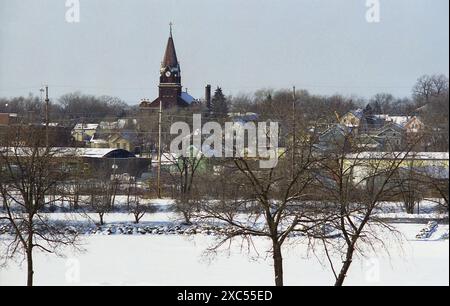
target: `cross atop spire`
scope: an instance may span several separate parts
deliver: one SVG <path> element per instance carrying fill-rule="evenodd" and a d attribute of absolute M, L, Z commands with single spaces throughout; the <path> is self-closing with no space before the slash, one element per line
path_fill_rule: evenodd
<path fill-rule="evenodd" d="M 164 69 L 168 67 L 172 69 L 175 68 L 179 71 L 179 64 L 177 58 L 173 39 L 172 34 L 172 29 L 173 23 L 171 22 L 169 23 L 170 35 L 167 44 L 162 63 L 161 68 Z"/>

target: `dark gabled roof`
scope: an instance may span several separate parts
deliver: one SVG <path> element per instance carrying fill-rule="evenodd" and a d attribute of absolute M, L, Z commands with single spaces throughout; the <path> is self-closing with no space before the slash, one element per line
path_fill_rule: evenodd
<path fill-rule="evenodd" d="M 333 133 L 335 136 L 338 132 L 339 133 L 342 135 L 348 134 L 349 130 L 346 126 L 339 124 L 334 124 L 322 133 L 321 134 L 318 138 L 322 138 L 331 133 Z"/>
<path fill-rule="evenodd" d="M 393 130 L 398 132 L 401 133 L 404 129 L 403 127 L 393 122 L 387 122 L 381 129 L 380 128 L 376 134 L 378 136 L 384 133 L 389 130 Z"/>
<path fill-rule="evenodd" d="M 374 126 L 378 126 L 382 127 L 385 122 L 383 119 L 378 117 L 374 115 L 367 115 L 369 116 L 365 116 L 366 123 L 369 125 Z"/>
<path fill-rule="evenodd" d="M 157 98 L 151 102 L 145 101 L 141 102 L 139 106 L 141 109 L 152 108 L 159 108 L 160 100 L 159 96 L 158 98 Z M 184 100 L 182 97 L 178 96 L 177 99 L 177 103 L 172 105 L 168 105 L 163 103 L 163 108 L 168 108 L 177 106 L 181 107 L 185 107 L 189 106 L 193 104 L 193 102 L 190 103 Z"/>
<path fill-rule="evenodd" d="M 354 114 L 353 115 L 359 119 L 361 119 L 362 118 L 364 114 L 364 110 L 360 108 L 358 109 L 352 110 L 348 113 Z"/>

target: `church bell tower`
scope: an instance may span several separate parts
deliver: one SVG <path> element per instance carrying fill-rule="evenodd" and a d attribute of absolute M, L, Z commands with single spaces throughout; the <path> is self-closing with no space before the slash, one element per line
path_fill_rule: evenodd
<path fill-rule="evenodd" d="M 159 88 L 159 94 L 157 98 L 151 102 L 147 101 L 143 101 L 139 104 L 141 109 L 146 109 L 159 108 L 160 104 L 163 108 L 186 107 L 196 103 L 198 101 L 187 93 L 182 91 L 181 78 L 181 69 L 177 57 L 172 32 L 172 23 L 170 23 L 170 34 L 167 43 L 162 62 L 161 61 L 158 90 Z"/>
<path fill-rule="evenodd" d="M 177 57 L 172 34 L 172 24 L 170 24 L 170 36 L 169 36 L 160 70 L 159 98 L 162 102 L 164 108 L 172 107 L 178 105 L 178 99 L 181 95 L 182 90 L 181 79 L 181 72 L 179 63 Z"/>

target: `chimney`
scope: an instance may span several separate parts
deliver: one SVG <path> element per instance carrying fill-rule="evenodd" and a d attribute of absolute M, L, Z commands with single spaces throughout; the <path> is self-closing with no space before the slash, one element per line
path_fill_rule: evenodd
<path fill-rule="evenodd" d="M 210 111 L 211 107 L 211 85 L 207 84 L 209 85 L 206 85 L 205 90 L 205 96 L 206 106 Z"/>

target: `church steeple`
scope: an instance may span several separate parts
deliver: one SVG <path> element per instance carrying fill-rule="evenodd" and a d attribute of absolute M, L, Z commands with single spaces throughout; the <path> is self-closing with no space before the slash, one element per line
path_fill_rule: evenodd
<path fill-rule="evenodd" d="M 159 96 L 153 102 L 149 103 L 145 101 L 141 103 L 140 107 L 144 109 L 150 107 L 159 107 L 161 102 L 163 108 L 180 107 L 185 107 L 196 103 L 196 99 L 191 96 L 186 92 L 182 92 L 180 68 L 175 49 L 172 30 L 172 23 L 170 23 L 170 29 L 169 36 L 160 69 Z"/>
<path fill-rule="evenodd" d="M 169 70 L 172 72 L 170 73 L 176 72 L 180 73 L 179 72 L 180 69 L 177 57 L 173 39 L 172 30 L 172 23 L 170 23 L 170 36 L 169 36 L 164 55 L 163 60 L 161 64 L 161 72 Z"/>

